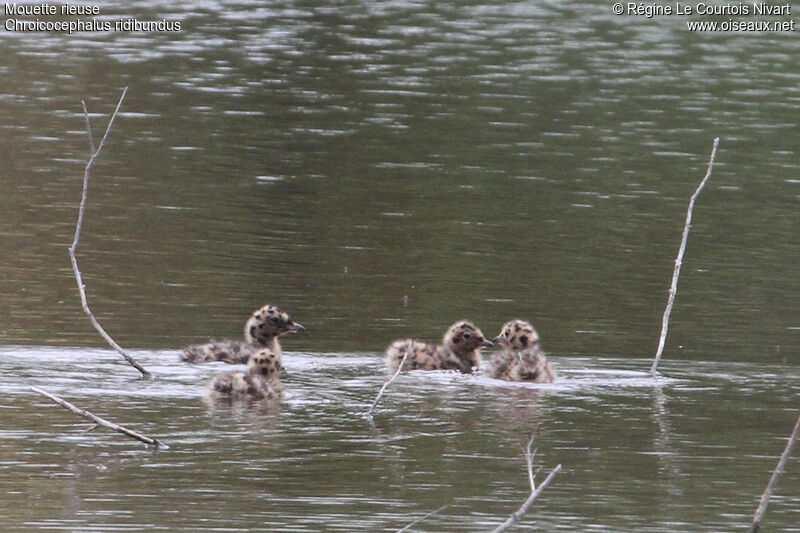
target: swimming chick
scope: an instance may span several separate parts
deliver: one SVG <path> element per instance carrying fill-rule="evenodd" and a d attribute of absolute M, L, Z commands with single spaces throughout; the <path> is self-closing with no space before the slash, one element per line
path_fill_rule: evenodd
<path fill-rule="evenodd" d="M 484 376 L 509 381 L 530 381 L 540 383 L 552 383 L 556 378 L 556 371 L 547 360 L 546 355 L 541 349 L 539 335 L 529 322 L 522 320 L 513 320 L 508 322 L 502 327 L 501 333 L 492 340 L 504 348 L 494 355 L 484 372 Z"/>
<path fill-rule="evenodd" d="M 280 397 L 283 389 L 279 379 L 280 374 L 283 370 L 280 358 L 268 348 L 262 348 L 251 355 L 248 361 L 249 371 L 237 371 L 220 374 L 214 377 L 208 386 L 208 395 L 211 399 L 254 400 L 276 399 Z"/>
<path fill-rule="evenodd" d="M 464 320 L 455 323 L 448 329 L 443 338 L 442 345 L 421 342 L 412 339 L 398 340 L 393 342 L 386 350 L 386 362 L 389 375 L 393 375 L 397 370 L 406 351 L 408 354 L 402 370 L 458 370 L 463 373 L 471 373 L 474 367 L 480 366 L 482 360 L 479 351 L 482 347 L 493 346 L 491 342 L 487 341 L 480 330 L 468 321 Z"/>
<path fill-rule="evenodd" d="M 186 362 L 198 363 L 214 361 L 221 361 L 234 364 L 245 364 L 253 353 L 260 348 L 267 347 L 280 358 L 282 353 L 278 337 L 288 333 L 306 331 L 301 324 L 292 321 L 289 315 L 274 305 L 265 305 L 254 312 L 245 324 L 244 335 L 245 341 L 230 340 L 212 341 L 205 344 L 193 345 L 183 349 L 181 355 L 181 361 Z"/>

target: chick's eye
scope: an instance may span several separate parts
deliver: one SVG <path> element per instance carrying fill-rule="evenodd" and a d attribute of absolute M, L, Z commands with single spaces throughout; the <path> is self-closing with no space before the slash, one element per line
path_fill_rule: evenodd
<path fill-rule="evenodd" d="M 271 317 L 270 319 L 272 323 L 276 323 L 277 324 L 280 320 L 280 318 L 275 316 L 276 317 Z"/>
<path fill-rule="evenodd" d="M 469 333 L 464 333 L 463 336 L 464 339 L 468 339 L 471 338 L 471 334 Z"/>

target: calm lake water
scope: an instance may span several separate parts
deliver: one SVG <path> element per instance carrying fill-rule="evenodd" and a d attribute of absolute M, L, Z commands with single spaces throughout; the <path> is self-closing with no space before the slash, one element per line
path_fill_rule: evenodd
<path fill-rule="evenodd" d="M 0 211 L 0 484 L 0 519 L 8 531 L 394 531 L 444 504 L 448 507 L 414 527 L 414 531 L 488 531 L 517 509 L 529 492 L 522 448 L 535 430 L 540 481 L 558 463 L 563 469 L 516 530 L 696 532 L 745 530 L 797 417 L 800 368 L 800 317 L 796 312 L 798 259 L 800 52 L 796 33 L 687 32 L 685 16 L 614 16 L 610 4 L 582 2 L 200 2 L 170 3 L 151 1 L 98 3 L 102 20 L 181 21 L 181 32 L 0 33 Z M 451 374 L 404 375 L 388 390 L 372 426 L 363 417 L 385 378 L 381 352 L 392 339 L 412 336 L 435 342 L 455 319 L 470 318 L 490 337 L 515 316 L 534 322 L 562 377 L 552 386 L 515 385 Z M 263 303 L 276 303 L 308 328 L 285 341 L 286 395 L 275 409 L 211 406 L 200 398 L 205 382 L 228 366 L 178 364 L 179 347 L 211 338 L 239 337 L 248 314 Z M 111 335 L 158 377 L 147 383 L 102 341 L 83 314 L 66 250 L 74 230 L 88 145 L 80 100 L 86 100 L 98 139 L 125 85 L 130 92 L 94 171 L 79 257 L 92 309 Z M 716 136 L 721 138 L 712 179 L 698 200 L 659 378 L 649 374 L 688 200 L 702 177 Z M 172 447 L 156 452 L 108 430 L 84 431 L 88 423 L 28 390 L 37 385 L 109 419 L 162 439 Z M 765 531 L 800 531 L 800 463 L 792 458 L 766 514 Z"/>

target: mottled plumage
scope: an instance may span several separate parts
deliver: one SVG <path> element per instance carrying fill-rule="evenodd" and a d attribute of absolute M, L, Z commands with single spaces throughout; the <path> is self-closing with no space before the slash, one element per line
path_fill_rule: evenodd
<path fill-rule="evenodd" d="M 473 368 L 481 365 L 480 348 L 493 345 L 486 340 L 481 331 L 471 323 L 467 321 L 459 321 L 452 325 L 444 335 L 442 345 L 421 342 L 411 339 L 394 341 L 386 350 L 386 361 L 388 373 L 392 375 L 396 372 L 406 352 L 409 352 L 402 370 L 457 370 L 463 373 L 471 373 Z"/>
<path fill-rule="evenodd" d="M 494 354 L 483 374 L 488 377 L 510 381 L 530 381 L 540 383 L 552 383 L 556 378 L 556 371 L 547 360 L 546 355 L 541 349 L 539 335 L 530 323 L 522 320 L 513 320 L 508 322 L 502 327 L 500 335 L 492 340 L 503 347 L 501 351 Z"/>
<path fill-rule="evenodd" d="M 243 364 L 247 362 L 251 354 L 263 347 L 267 347 L 280 358 L 282 352 L 278 337 L 287 333 L 305 331 L 304 327 L 300 324 L 292 321 L 289 315 L 273 305 L 266 305 L 255 311 L 245 324 L 244 335 L 245 341 L 230 340 L 214 341 L 204 344 L 190 346 L 182 350 L 181 361 L 186 362 L 199 363 L 213 361 L 221 361 L 234 364 Z"/>
<path fill-rule="evenodd" d="M 208 396 L 213 399 L 250 400 L 256 400 L 275 399 L 279 398 L 283 389 L 278 376 L 283 370 L 279 357 L 267 348 L 263 348 L 251 355 L 248 361 L 249 371 L 237 371 L 220 374 L 214 377 L 208 386 Z"/>

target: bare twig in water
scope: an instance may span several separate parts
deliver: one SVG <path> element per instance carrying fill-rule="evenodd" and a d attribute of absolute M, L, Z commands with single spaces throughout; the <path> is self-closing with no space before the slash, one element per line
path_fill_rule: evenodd
<path fill-rule="evenodd" d="M 536 490 L 535 482 L 535 478 L 533 470 L 533 459 L 537 450 L 531 451 L 531 447 L 535 439 L 535 434 L 531 434 L 526 446 L 525 453 L 526 460 L 527 466 L 527 470 L 532 493 Z"/>
<path fill-rule="evenodd" d="M 412 522 L 406 526 L 396 532 L 397 533 L 403 533 L 410 530 L 415 525 L 433 515 L 438 513 L 443 510 L 448 506 L 446 505 L 441 507 Z"/>
<path fill-rule="evenodd" d="M 760 500 L 760 503 L 755 514 L 753 523 L 749 533 L 758 533 L 769 501 L 779 478 L 782 473 L 796 443 L 800 435 L 800 416 L 799 416 L 788 442 L 782 455 Z"/>
<path fill-rule="evenodd" d="M 91 168 L 98 157 L 109 135 L 113 124 L 127 91 L 127 86 L 123 91 L 115 110 L 112 115 L 99 145 L 95 147 L 86 103 L 82 101 L 90 147 L 90 157 L 86 165 L 84 175 L 83 190 L 73 242 L 69 249 L 69 254 L 80 295 L 83 310 L 95 328 L 108 343 L 112 347 L 125 358 L 127 362 L 139 371 L 144 379 L 152 379 L 152 374 L 145 369 L 132 357 L 116 343 L 98 322 L 89 308 L 81 273 L 78 266 L 76 255 L 86 207 Z"/>
<path fill-rule="evenodd" d="M 410 347 L 406 349 L 406 350 L 395 373 L 382 386 L 371 407 L 365 416 L 370 422 L 373 418 L 374 412 L 387 387 L 395 380 L 402 371 L 405 362 L 410 352 Z"/>
<path fill-rule="evenodd" d="M 31 390 L 47 397 L 58 404 L 78 415 L 90 420 L 98 426 L 102 426 L 126 435 L 154 447 L 167 449 L 170 447 L 157 439 L 145 436 L 131 430 L 108 421 L 85 410 L 77 407 L 63 399 L 34 386 L 30 386 Z"/>
<path fill-rule="evenodd" d="M 687 243 L 695 201 L 711 176 L 714 161 L 719 143 L 718 136 L 714 141 L 712 150 L 706 173 L 704 177 L 690 200 L 681 242 L 675 264 L 671 285 L 669 290 L 668 301 L 663 315 L 661 332 L 658 349 L 651 370 L 652 373 L 656 373 L 658 364 L 662 355 L 665 344 L 671 311 L 677 291 L 678 280 Z"/>
<path fill-rule="evenodd" d="M 533 458 L 535 451 L 531 453 L 531 447 L 536 435 L 531 435 L 528 441 L 525 451 L 526 460 L 529 480 L 531 488 L 531 494 L 521 506 L 504 522 L 494 529 L 491 533 L 498 533 L 504 531 L 509 528 L 518 521 L 549 484 L 555 476 L 561 469 L 561 464 L 557 465 L 540 485 L 536 488 L 534 479 L 533 466 Z"/>
<path fill-rule="evenodd" d="M 491 533 L 498 533 L 504 531 L 509 528 L 521 518 L 532 504 L 539 496 L 549 484 L 554 477 L 561 469 L 561 465 L 559 464 L 554 468 L 543 482 L 539 485 L 538 489 L 532 492 L 528 498 L 517 511 L 516 511 L 503 523 L 492 531 Z"/>

